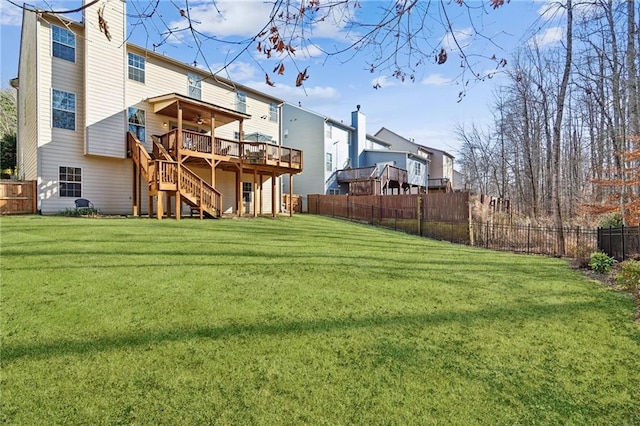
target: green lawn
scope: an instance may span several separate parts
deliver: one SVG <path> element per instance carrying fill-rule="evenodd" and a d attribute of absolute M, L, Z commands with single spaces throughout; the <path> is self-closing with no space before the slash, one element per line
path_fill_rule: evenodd
<path fill-rule="evenodd" d="M 35 217 L 1 217 L 1 420 L 9 424 L 398 424 L 587 424 L 640 425 L 640 324 L 633 322 L 634 304 L 630 297 L 610 291 L 569 269 L 565 260 L 493 252 L 433 241 L 386 230 L 314 216 L 275 219 L 197 220 L 102 219 Z"/>

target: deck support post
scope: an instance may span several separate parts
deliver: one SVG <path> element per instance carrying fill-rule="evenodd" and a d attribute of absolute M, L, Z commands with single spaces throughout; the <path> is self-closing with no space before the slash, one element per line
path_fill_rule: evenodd
<path fill-rule="evenodd" d="M 263 191 L 263 181 L 264 179 L 262 174 L 260 174 L 259 177 L 259 189 L 260 195 L 259 204 L 260 202 L 259 209 L 259 214 L 262 215 L 264 214 L 263 209 L 263 200 L 264 196 Z"/>
<path fill-rule="evenodd" d="M 293 174 L 289 172 L 289 198 L 288 202 L 289 206 L 289 216 L 292 217 L 293 215 L 293 204 L 292 200 L 293 190 Z"/>
<path fill-rule="evenodd" d="M 163 206 L 163 191 L 158 191 L 157 194 L 156 205 L 156 209 L 157 219 L 160 220 L 162 219 L 164 207 Z"/>
<path fill-rule="evenodd" d="M 255 217 L 257 217 L 257 188 L 257 171 L 258 170 L 254 169 L 253 174 L 253 183 L 252 187 L 253 191 L 253 201 L 252 205 L 253 215 Z"/>
<path fill-rule="evenodd" d="M 180 193 L 182 161 L 182 156 L 181 152 L 182 148 L 182 129 L 183 113 L 182 108 L 179 101 L 177 105 L 178 109 L 177 113 L 178 119 L 178 135 L 177 139 L 178 143 L 177 156 L 178 163 L 177 172 L 177 177 L 175 199 L 176 220 L 180 220 L 181 213 L 180 204 Z M 168 207 L 170 210 L 170 203 L 168 200 Z"/>
<path fill-rule="evenodd" d="M 151 218 L 153 217 L 154 213 L 153 201 L 153 197 L 154 196 L 150 195 L 148 197 L 148 217 Z"/>
<path fill-rule="evenodd" d="M 132 214 L 135 218 L 139 216 L 139 172 L 138 167 L 134 161 L 133 166 L 133 172 L 132 205 Z"/>
<path fill-rule="evenodd" d="M 272 206 L 272 217 L 276 217 L 277 212 L 276 195 L 276 176 L 275 172 L 272 172 L 271 178 L 272 186 L 271 196 Z"/>
<path fill-rule="evenodd" d="M 242 216 L 242 202 L 243 204 L 242 195 L 243 197 L 242 190 L 242 178 L 243 180 L 242 166 L 239 164 L 238 169 L 236 176 L 236 213 L 238 217 Z"/>

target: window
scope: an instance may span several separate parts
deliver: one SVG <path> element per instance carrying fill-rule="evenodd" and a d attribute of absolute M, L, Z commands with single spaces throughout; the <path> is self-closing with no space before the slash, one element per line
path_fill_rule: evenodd
<path fill-rule="evenodd" d="M 67 167 L 61 166 L 59 169 L 59 197 L 70 197 L 77 198 L 82 196 L 81 185 L 81 168 Z"/>
<path fill-rule="evenodd" d="M 272 122 L 277 122 L 278 120 L 278 112 L 277 105 L 274 103 L 270 103 L 269 106 L 269 120 Z"/>
<path fill-rule="evenodd" d="M 140 109 L 130 107 L 128 110 L 128 128 L 140 141 L 145 142 L 145 111 Z"/>
<path fill-rule="evenodd" d="M 200 77 L 194 74 L 189 73 L 187 77 L 188 77 L 188 96 L 195 99 L 201 99 L 201 81 L 202 81 Z"/>
<path fill-rule="evenodd" d="M 243 113 L 246 113 L 246 93 L 239 91 L 237 92 L 236 93 L 236 110 Z"/>
<path fill-rule="evenodd" d="M 145 81 L 145 58 L 141 56 L 132 53 L 128 53 L 128 78 L 139 82 L 144 83 Z"/>
<path fill-rule="evenodd" d="M 325 136 L 328 138 L 332 138 L 332 126 L 330 124 L 326 124 L 325 132 Z"/>
<path fill-rule="evenodd" d="M 75 130 L 75 94 L 54 89 L 52 90 L 52 107 L 53 127 L 62 129 Z"/>
<path fill-rule="evenodd" d="M 418 162 L 414 162 L 414 175 L 418 176 L 421 175 L 421 168 L 422 164 Z"/>
<path fill-rule="evenodd" d="M 340 189 L 336 188 L 329 188 L 328 193 L 330 195 L 339 195 L 340 193 Z"/>
<path fill-rule="evenodd" d="M 332 155 L 331 153 L 326 153 L 326 171 L 330 171 L 329 172 L 333 170 L 333 166 Z"/>
<path fill-rule="evenodd" d="M 75 62 L 75 34 L 67 29 L 52 24 L 52 39 L 53 43 L 52 46 L 53 56 L 72 62 Z"/>

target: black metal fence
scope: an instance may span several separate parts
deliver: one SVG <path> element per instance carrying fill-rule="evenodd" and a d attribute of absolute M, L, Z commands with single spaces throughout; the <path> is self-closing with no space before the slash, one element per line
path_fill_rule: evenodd
<path fill-rule="evenodd" d="M 621 226 L 621 227 L 598 228 L 597 232 L 598 240 L 598 249 L 604 252 L 618 261 L 622 261 L 632 256 L 640 254 L 640 226 L 632 227 Z"/>
<path fill-rule="evenodd" d="M 471 226 L 472 245 L 500 251 L 555 256 L 559 255 L 559 239 L 560 229 L 551 227 L 541 227 L 530 225 L 524 225 L 502 224 L 490 222 L 473 222 Z M 563 227 L 565 256 L 574 258 L 596 251 L 598 247 L 598 232 L 594 229 L 586 229 L 579 227 Z"/>

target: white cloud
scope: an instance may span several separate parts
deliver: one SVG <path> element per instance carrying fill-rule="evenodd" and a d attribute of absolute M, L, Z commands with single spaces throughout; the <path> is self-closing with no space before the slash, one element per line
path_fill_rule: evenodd
<path fill-rule="evenodd" d="M 223 70 L 224 64 L 220 63 L 212 64 L 210 68 L 212 72 L 217 73 L 221 76 L 234 81 L 241 82 L 253 79 L 257 73 L 257 68 L 249 63 L 239 61 L 226 65 L 226 69 Z"/>
<path fill-rule="evenodd" d="M 467 47 L 470 43 L 472 38 L 473 30 L 472 28 L 466 28 L 448 32 L 443 38 L 441 43 L 447 50 L 451 51 L 455 51 L 459 50 L 458 45 L 462 48 Z"/>
<path fill-rule="evenodd" d="M 22 9 L 7 2 L 0 2 L 0 24 L 3 25 L 16 26 L 20 26 L 22 22 Z"/>
<path fill-rule="evenodd" d="M 276 82 L 275 88 L 266 85 L 264 81 L 251 81 L 244 84 L 255 89 L 266 93 L 296 105 L 300 102 L 306 107 L 310 108 L 314 105 L 322 103 L 337 101 L 341 96 L 340 92 L 336 88 L 329 86 L 320 86 L 298 87 L 293 86 Z"/>
<path fill-rule="evenodd" d="M 548 28 L 542 32 L 532 37 L 529 43 L 532 45 L 535 45 L 541 48 L 552 45 L 562 40 L 564 36 L 564 29 L 559 26 Z"/>
<path fill-rule="evenodd" d="M 440 74 L 431 74 L 422 80 L 422 84 L 428 85 L 439 86 L 449 85 L 453 83 L 452 82 L 451 80 L 444 77 Z"/>
<path fill-rule="evenodd" d="M 232 36 L 253 36 L 261 31 L 271 11 L 272 7 L 267 2 L 249 1 L 239 1 L 221 0 L 216 2 L 215 6 L 211 3 L 200 3 L 190 8 L 189 15 L 196 29 L 208 35 L 222 38 Z M 183 28 L 187 27 L 186 17 L 168 24 L 170 28 Z"/>
<path fill-rule="evenodd" d="M 385 88 L 390 87 L 397 86 L 400 84 L 399 80 L 398 80 L 394 78 L 390 78 L 387 76 L 379 76 L 371 81 L 371 85 L 374 87 Z"/>

